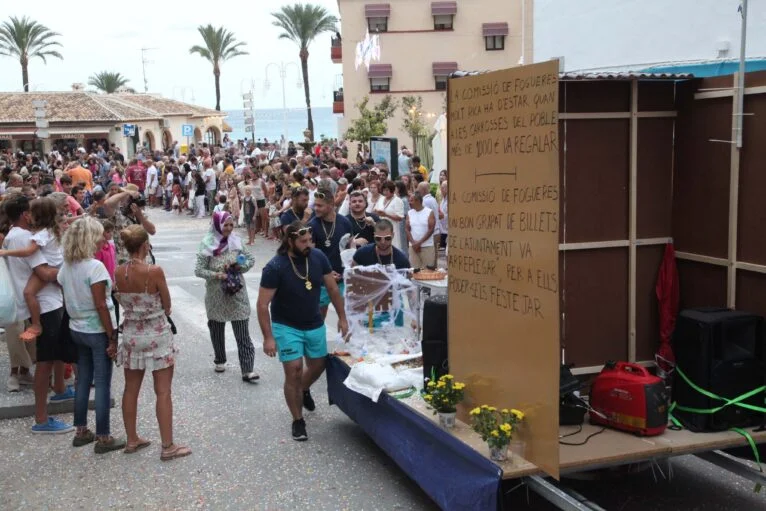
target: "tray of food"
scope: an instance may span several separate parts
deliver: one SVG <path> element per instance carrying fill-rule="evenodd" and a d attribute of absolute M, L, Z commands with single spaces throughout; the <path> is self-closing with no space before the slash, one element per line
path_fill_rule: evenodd
<path fill-rule="evenodd" d="M 421 270 L 413 274 L 413 279 L 421 281 L 436 281 L 445 279 L 447 277 L 447 273 L 443 271 L 439 270 Z"/>

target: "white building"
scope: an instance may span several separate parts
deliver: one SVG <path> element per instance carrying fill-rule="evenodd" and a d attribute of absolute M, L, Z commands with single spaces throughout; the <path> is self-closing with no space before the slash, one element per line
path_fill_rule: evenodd
<path fill-rule="evenodd" d="M 674 72 L 691 72 L 698 76 L 728 74 L 736 70 L 740 48 L 740 0 L 534 0 L 534 52 L 535 62 L 564 56 L 564 69 L 568 71 L 581 70 L 644 70 Z M 766 68 L 766 1 L 750 1 L 748 11 L 747 52 L 749 72 Z"/>

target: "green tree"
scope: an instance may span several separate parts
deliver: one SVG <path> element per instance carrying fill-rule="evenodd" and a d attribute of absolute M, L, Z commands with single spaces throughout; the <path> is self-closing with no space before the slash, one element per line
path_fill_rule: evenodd
<path fill-rule="evenodd" d="M 387 131 L 387 120 L 393 117 L 398 104 L 390 95 L 386 95 L 379 103 L 371 108 L 368 106 L 370 97 L 366 96 L 360 102 L 355 105 L 359 112 L 359 116 L 351 121 L 350 125 L 344 135 L 345 139 L 367 144 L 372 136 L 384 136 Z"/>
<path fill-rule="evenodd" d="M 215 28 L 210 24 L 205 26 L 199 25 L 198 30 L 204 42 L 204 46 L 195 45 L 189 49 L 190 54 L 196 53 L 210 62 L 213 66 L 213 72 L 215 79 L 216 105 L 215 109 L 220 111 L 220 84 L 221 64 L 230 59 L 239 56 L 249 54 L 241 48 L 247 43 L 241 42 L 237 42 L 233 34 L 222 27 Z"/>
<path fill-rule="evenodd" d="M 311 4 L 301 4 L 297 3 L 291 6 L 283 6 L 279 11 L 271 13 L 274 18 L 273 25 L 281 29 L 279 39 L 288 39 L 299 45 L 299 56 L 301 63 L 304 90 L 307 112 L 307 127 L 314 139 L 313 117 L 311 107 L 309 78 L 308 73 L 308 59 L 309 55 L 308 48 L 315 38 L 325 32 L 335 31 L 335 27 L 338 20 L 323 7 Z"/>
<path fill-rule="evenodd" d="M 63 60 L 63 56 L 54 48 L 62 44 L 52 38 L 61 35 L 56 32 L 52 31 L 45 26 L 25 16 L 20 19 L 12 16 L 9 21 L 4 21 L 0 27 L 0 55 L 18 58 L 21 65 L 23 86 L 25 92 L 29 92 L 29 80 L 28 67 L 30 59 L 37 57 L 47 63 L 46 57 L 55 57 Z"/>
<path fill-rule="evenodd" d="M 423 115 L 422 106 L 423 101 L 421 96 L 403 96 L 401 106 L 403 114 L 403 121 L 402 126 L 403 130 L 409 134 L 412 140 L 412 148 L 416 151 L 416 139 L 420 137 L 424 137 L 429 135 L 430 131 Z"/>
<path fill-rule="evenodd" d="M 130 81 L 125 77 L 124 77 L 118 72 L 101 71 L 89 77 L 88 84 L 105 93 L 114 93 L 126 85 Z"/>

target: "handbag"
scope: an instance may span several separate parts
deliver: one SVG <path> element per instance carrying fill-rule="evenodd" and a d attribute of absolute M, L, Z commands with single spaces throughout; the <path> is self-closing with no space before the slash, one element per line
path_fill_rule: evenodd
<path fill-rule="evenodd" d="M 171 317 L 170 316 L 166 316 L 168 323 L 169 323 L 172 334 L 175 335 L 177 334 L 177 329 Z"/>
<path fill-rule="evenodd" d="M 240 291 L 243 286 L 241 273 L 233 268 L 229 268 L 226 272 L 226 278 L 222 282 L 222 286 L 224 293 L 229 295 L 233 295 Z"/>

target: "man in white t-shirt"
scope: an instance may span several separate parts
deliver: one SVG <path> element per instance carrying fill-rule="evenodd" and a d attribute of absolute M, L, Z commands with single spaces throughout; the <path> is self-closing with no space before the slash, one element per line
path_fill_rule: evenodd
<path fill-rule="evenodd" d="M 172 167 L 168 167 L 168 170 L 166 174 L 165 188 L 164 192 L 165 200 L 165 211 L 172 211 L 172 192 L 174 181 L 174 175 L 172 171 Z"/>
<path fill-rule="evenodd" d="M 216 205 L 216 200 L 215 202 L 217 183 L 216 173 L 212 166 L 212 161 L 209 157 L 204 159 L 203 164 L 204 170 L 202 176 L 205 183 L 206 194 L 208 201 L 208 210 L 211 215 Z"/>
<path fill-rule="evenodd" d="M 440 221 L 443 217 L 443 214 L 440 209 L 437 201 L 434 196 L 430 193 L 430 184 L 424 181 L 418 184 L 417 191 L 423 196 L 423 205 L 434 213 L 434 217 L 436 221 L 435 228 L 433 233 L 435 250 L 433 262 L 428 266 L 432 266 L 435 268 L 437 266 L 438 248 L 440 244 L 441 232 L 440 225 L 441 225 Z"/>
<path fill-rule="evenodd" d="M 42 252 L 38 251 L 32 255 L 24 258 L 8 257 L 6 261 L 16 297 L 17 321 L 28 321 L 30 314 L 23 296 L 28 281 L 33 273 L 47 283 L 36 295 L 41 311 L 42 333 L 36 338 L 36 356 L 37 360 L 34 381 L 35 407 L 35 424 L 32 428 L 33 433 L 50 434 L 70 432 L 74 429 L 71 425 L 49 416 L 47 412 L 49 382 L 51 373 L 55 371 L 54 384 L 55 395 L 51 397 L 51 402 L 70 401 L 74 399 L 74 391 L 64 385 L 64 363 L 76 363 L 76 348 L 68 337 L 68 325 L 64 325 L 64 309 L 61 289 L 55 284 L 58 269 L 48 266 Z M 24 196 L 20 195 L 6 200 L 4 210 L 12 226 L 3 243 L 3 249 L 14 250 L 30 246 L 32 234 L 29 230 L 31 220 L 29 200 Z M 8 339 L 9 343 L 18 339 Z"/>
<path fill-rule="evenodd" d="M 150 165 L 147 170 L 146 195 L 149 201 L 149 205 L 153 207 L 156 206 L 156 194 L 159 184 L 159 175 L 158 170 L 153 161 L 151 161 Z"/>
<path fill-rule="evenodd" d="M 436 224 L 435 216 L 431 210 L 424 206 L 422 193 L 415 192 L 410 202 L 411 208 L 407 213 L 406 226 L 407 237 L 410 244 L 409 253 L 409 259 L 413 268 L 418 269 L 428 268 L 435 269 L 435 265 L 432 264 L 435 258 L 435 249 L 434 245 L 433 234 Z"/>

